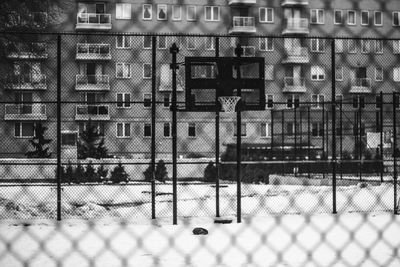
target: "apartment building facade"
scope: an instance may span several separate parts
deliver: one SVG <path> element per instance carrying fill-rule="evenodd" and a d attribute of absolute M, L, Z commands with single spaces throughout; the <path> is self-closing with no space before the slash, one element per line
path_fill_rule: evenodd
<path fill-rule="evenodd" d="M 322 103 L 331 100 L 332 83 L 335 79 L 336 99 L 350 104 L 345 106 L 347 118 L 340 129 L 345 150 L 353 150 L 356 136 L 364 137 L 367 131 L 376 132 L 382 123 L 379 111 L 380 92 L 387 94 L 395 92 L 400 79 L 400 64 L 397 59 L 400 50 L 400 4 L 395 0 L 386 1 L 380 0 L 361 1 L 341 0 L 330 1 L 284 0 L 257 0 L 111 1 L 72 1 L 70 9 L 60 13 L 61 19 L 57 29 L 69 33 L 61 36 L 61 78 L 62 100 L 69 102 L 62 105 L 62 130 L 82 132 L 90 119 L 103 134 L 110 154 L 123 157 L 150 157 L 151 134 L 156 134 L 157 143 L 156 152 L 161 156 L 171 154 L 171 113 L 169 109 L 171 96 L 170 45 L 175 42 L 180 48 L 177 61 L 183 62 L 185 56 L 215 56 L 218 49 L 219 56 L 234 56 L 234 47 L 239 43 L 244 47 L 244 56 L 265 57 L 266 111 L 243 112 L 242 133 L 243 142 L 258 144 L 300 144 L 308 140 L 314 147 L 320 147 L 329 154 L 329 108 Z M 2 91 L 2 98 L 10 103 L 4 104 L 1 111 L 2 157 L 21 157 L 29 148 L 28 140 L 33 136 L 33 125 L 39 121 L 47 127 L 49 136 L 56 138 L 56 104 L 47 102 L 55 100 L 57 90 L 56 69 L 57 48 L 55 40 L 45 36 L 43 40 L 36 40 L 29 45 L 11 42 L 7 57 L 12 70 Z M 213 156 L 215 148 L 215 113 L 178 113 L 178 153 L 184 157 L 192 155 Z M 226 143 L 234 143 L 236 139 L 235 117 L 221 113 L 220 133 L 221 151 Z M 151 124 L 152 78 L 156 78 L 157 120 L 154 130 Z M 183 65 L 178 72 L 178 101 L 185 103 Z M 42 19 L 33 20 L 32 25 L 39 29 L 43 26 L 40 22 L 46 17 L 45 11 L 31 15 Z M 152 55 L 155 51 L 157 65 L 152 67 Z M 157 35 L 153 51 L 152 35 Z M 218 37 L 220 42 L 217 50 L 215 41 Z M 332 48 L 335 55 L 333 63 Z"/>

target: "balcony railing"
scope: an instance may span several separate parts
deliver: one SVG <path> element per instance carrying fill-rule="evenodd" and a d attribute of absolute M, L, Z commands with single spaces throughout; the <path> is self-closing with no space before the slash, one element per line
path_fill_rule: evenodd
<path fill-rule="evenodd" d="M 110 46 L 109 44 L 94 44 L 82 43 L 78 43 L 77 46 L 76 55 L 76 59 L 79 60 L 109 60 L 111 59 Z"/>
<path fill-rule="evenodd" d="M 356 78 L 351 80 L 351 84 L 350 93 L 360 94 L 361 93 L 368 93 L 366 94 L 372 93 L 371 86 L 371 79 L 369 78 Z"/>
<path fill-rule="evenodd" d="M 306 47 L 294 47 L 296 48 L 286 49 L 285 50 L 285 57 L 282 63 L 308 63 L 309 61 L 309 55 L 308 48 Z"/>
<path fill-rule="evenodd" d="M 307 88 L 306 88 L 305 84 L 305 80 L 304 78 L 296 77 L 297 78 L 291 77 L 284 77 L 284 85 L 283 92 L 288 93 L 305 93 Z"/>
<path fill-rule="evenodd" d="M 76 108 L 76 114 L 75 119 L 78 120 L 90 120 L 88 119 L 97 120 L 110 120 L 109 107 L 109 105 L 77 105 Z"/>
<path fill-rule="evenodd" d="M 15 59 L 46 59 L 48 56 L 47 51 L 47 47 L 45 43 L 15 43 L 11 42 L 6 45 L 6 54 L 8 58 Z"/>
<path fill-rule="evenodd" d="M 257 2 L 257 0 L 229 0 L 228 3 L 229 5 L 242 4 L 256 4 Z"/>
<path fill-rule="evenodd" d="M 46 90 L 47 88 L 47 82 L 46 75 L 42 74 L 41 74 L 31 73 L 33 74 L 12 75 L 8 76 L 6 81 L 6 89 L 19 90 Z"/>
<path fill-rule="evenodd" d="M 109 30 L 112 28 L 111 19 L 111 14 L 95 13 L 81 13 L 77 15 L 77 19 L 76 30 Z"/>
<path fill-rule="evenodd" d="M 233 26 L 230 30 L 229 33 L 255 33 L 256 31 L 255 22 L 255 18 L 253 17 L 244 17 L 236 16 L 234 17 L 233 18 Z"/>
<path fill-rule="evenodd" d="M 79 74 L 77 75 L 76 76 L 76 80 L 75 89 L 79 91 L 81 90 L 84 91 L 110 91 L 109 75 L 91 75 Z"/>
<path fill-rule="evenodd" d="M 306 18 L 290 18 L 286 19 L 286 24 L 284 29 L 283 34 L 309 34 L 309 20 Z"/>
<path fill-rule="evenodd" d="M 281 5 L 282 7 L 289 6 L 304 6 L 309 5 L 309 1 L 307 0 L 282 0 Z"/>
<path fill-rule="evenodd" d="M 29 104 L 6 104 L 5 107 L 5 115 L 4 119 L 7 120 L 47 120 L 46 109 L 46 105 L 44 104 L 35 103 L 31 103 Z"/>

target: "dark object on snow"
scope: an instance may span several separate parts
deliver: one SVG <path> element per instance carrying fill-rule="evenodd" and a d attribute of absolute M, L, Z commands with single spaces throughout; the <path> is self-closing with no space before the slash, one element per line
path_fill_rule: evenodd
<path fill-rule="evenodd" d="M 194 235 L 206 235 L 208 234 L 208 230 L 205 229 L 200 227 L 196 227 L 198 228 L 194 228 L 192 232 L 193 232 Z"/>
<path fill-rule="evenodd" d="M 216 218 L 214 219 L 214 223 L 219 224 L 228 224 L 232 223 L 233 220 L 232 219 Z"/>

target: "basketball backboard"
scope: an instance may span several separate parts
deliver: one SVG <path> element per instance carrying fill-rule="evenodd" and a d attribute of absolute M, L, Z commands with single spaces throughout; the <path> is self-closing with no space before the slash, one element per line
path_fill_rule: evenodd
<path fill-rule="evenodd" d="M 260 57 L 243 58 L 233 57 L 186 57 L 185 62 L 185 85 L 186 89 L 185 93 L 186 107 L 186 111 L 214 111 L 221 110 L 221 105 L 217 99 L 221 96 L 241 96 L 241 110 L 265 110 L 265 104 L 264 63 L 264 58 Z"/>

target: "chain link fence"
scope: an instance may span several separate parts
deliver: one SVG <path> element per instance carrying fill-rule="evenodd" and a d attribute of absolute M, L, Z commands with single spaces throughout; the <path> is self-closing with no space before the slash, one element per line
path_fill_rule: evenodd
<path fill-rule="evenodd" d="M 400 264 L 399 239 L 397 160 L 399 153 L 397 144 L 400 70 L 398 63 L 399 40 L 367 39 L 282 38 L 275 36 L 219 36 L 112 34 L 4 34 L 0 35 L 2 46 L 0 124 L 0 211 L 0 266 L 338 266 L 396 266 Z M 237 142 L 237 116 L 228 113 L 181 111 L 189 107 L 185 94 L 185 56 L 234 57 L 237 43 L 243 47 L 245 57 L 263 57 L 265 61 L 266 110 L 260 111 L 241 111 L 241 143 Z M 173 89 L 170 46 L 174 43 L 179 47 L 176 90 L 177 102 L 172 99 Z M 192 225 L 208 228 L 207 238 L 192 235 Z M 237 175 L 237 146 L 241 150 L 240 175 Z M 177 108 L 175 126 L 172 111 L 175 104 Z M 212 75 L 206 68 L 197 75 Z M 243 222 L 239 224 L 217 224 L 222 223 Z"/>

